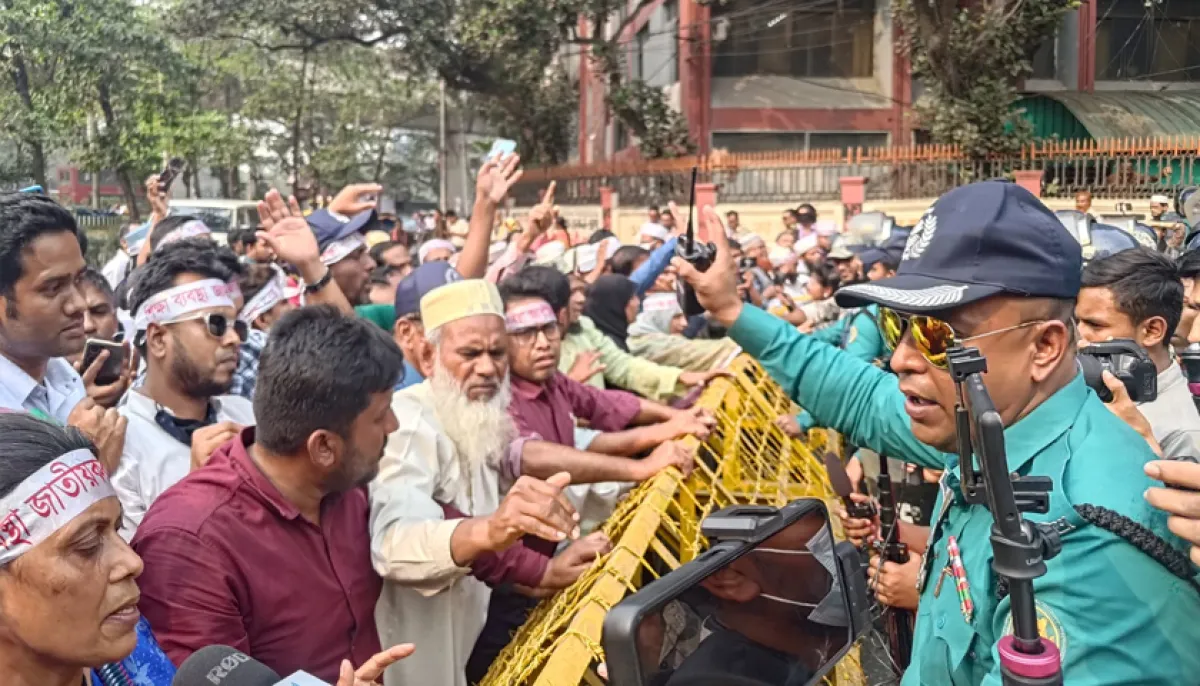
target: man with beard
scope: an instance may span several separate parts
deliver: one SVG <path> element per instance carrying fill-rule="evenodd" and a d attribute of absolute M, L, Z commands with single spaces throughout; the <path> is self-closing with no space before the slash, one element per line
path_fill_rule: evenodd
<path fill-rule="evenodd" d="M 139 608 L 154 627 L 162 648 L 177 665 L 199 648 L 217 644 L 241 650 L 284 676 L 301 669 L 329 683 L 338 683 L 343 660 L 366 664 L 381 649 L 373 615 L 382 583 L 371 567 L 366 486 L 376 476 L 387 437 L 398 425 L 390 405 L 392 384 L 402 365 L 400 352 L 386 334 L 371 323 L 324 305 L 295 310 L 278 321 L 262 354 L 253 410 L 261 422 L 225 444 L 205 466 L 187 475 L 153 504 L 131 544 L 146 563 Z"/>
<path fill-rule="evenodd" d="M 578 517 L 561 492 L 572 480 L 571 473 L 595 477 L 589 454 L 519 439 L 509 408 L 512 396 L 508 373 L 508 339 L 502 305 L 495 286 L 483 280 L 467 280 L 441 286 L 421 299 L 421 317 L 427 330 L 421 365 L 433 373 L 426 381 L 396 393 L 391 406 L 401 425 L 389 438 L 379 476 L 371 487 L 373 561 L 387 582 L 376 614 L 384 644 L 422 636 L 425 651 L 387 673 L 387 684 L 425 683 L 466 686 L 468 661 L 488 618 L 492 588 L 515 584 L 542 594 L 570 585 L 610 545 L 601 533 L 578 540 L 551 559 L 555 545 L 578 536 Z M 640 461 L 596 456 L 608 462 L 600 476 L 620 476 L 635 481 L 647 478 L 667 464 L 662 458 Z M 525 534 L 544 540 L 533 543 L 520 541 Z M 541 455 L 531 464 L 522 458 L 535 452 Z"/>
<path fill-rule="evenodd" d="M 130 421 L 124 453 L 113 482 L 124 508 L 122 535 L 131 538 L 151 504 L 168 488 L 208 460 L 215 449 L 236 435 L 243 426 L 254 424 L 254 412 L 248 400 L 228 393 L 238 361 L 239 346 L 247 336 L 247 325 L 237 319 L 231 262 L 221 258 L 216 246 L 184 242 L 164 249 L 138 271 L 129 295 L 130 308 L 135 312 L 134 342 L 147 366 L 144 384 L 129 393 L 119 412 Z"/>

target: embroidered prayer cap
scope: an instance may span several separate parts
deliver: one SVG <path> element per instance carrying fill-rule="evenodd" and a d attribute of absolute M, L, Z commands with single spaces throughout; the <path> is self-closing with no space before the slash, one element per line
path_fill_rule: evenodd
<path fill-rule="evenodd" d="M 839 306 L 856 308 L 873 302 L 907 313 L 926 313 L 944 311 L 1002 293 L 1033 297 L 1075 299 L 1081 286 L 1082 254 L 1080 244 L 1038 198 L 1017 184 L 1004 181 L 984 181 L 958 187 L 941 196 L 912 231 L 905 246 L 896 277 L 843 287 L 835 294 Z"/>
<path fill-rule="evenodd" d="M 478 315 L 493 315 L 504 319 L 505 315 L 504 306 L 497 287 L 490 282 L 482 279 L 470 279 L 447 284 L 428 293 L 421 300 L 420 306 L 422 321 L 426 331 L 431 331 L 447 323 Z"/>

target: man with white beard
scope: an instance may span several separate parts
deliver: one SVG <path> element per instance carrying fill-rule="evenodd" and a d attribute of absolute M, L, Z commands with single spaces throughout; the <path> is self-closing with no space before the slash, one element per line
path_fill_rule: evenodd
<path fill-rule="evenodd" d="M 422 651 L 388 669 L 384 682 L 389 686 L 420 684 L 466 686 L 466 663 L 487 618 L 491 588 L 506 583 L 541 594 L 568 586 L 611 546 L 602 533 L 577 540 L 559 555 L 551 557 L 557 544 L 578 536 L 578 517 L 561 490 L 570 483 L 571 451 L 565 451 L 561 470 L 544 480 L 522 475 L 521 456 L 525 448 L 509 415 L 508 342 L 502 305 L 496 286 L 481 279 L 442 285 L 421 298 L 421 315 L 430 344 L 422 351 L 421 366 L 431 377 L 394 395 L 392 407 L 401 425 L 388 439 L 379 475 L 370 488 L 373 563 L 386 582 L 375 614 L 382 642 L 405 636 L 421 641 Z M 611 457 L 614 466 L 641 481 L 670 463 L 665 459 L 637 461 Z"/>

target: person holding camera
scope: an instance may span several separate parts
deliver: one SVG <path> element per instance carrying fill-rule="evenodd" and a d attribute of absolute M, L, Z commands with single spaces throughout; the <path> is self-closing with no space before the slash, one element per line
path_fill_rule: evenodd
<path fill-rule="evenodd" d="M 1148 422 L 1165 458 L 1200 460 L 1200 414 L 1193 403 L 1182 369 L 1171 359 L 1170 344 L 1172 334 L 1178 325 L 1184 306 L 1184 287 L 1174 262 L 1162 254 L 1145 247 L 1137 247 L 1089 262 L 1082 272 L 1082 287 L 1074 310 L 1082 343 L 1100 343 L 1116 339 L 1130 339 L 1144 350 L 1157 370 L 1157 397 L 1147 401 L 1135 397 L 1131 399 Z M 1123 384 L 1111 372 L 1105 375 L 1105 382 L 1111 391 L 1120 391 Z M 1088 348 L 1083 346 L 1080 353 L 1087 354 Z"/>
<path fill-rule="evenodd" d="M 843 306 L 881 305 L 881 328 L 893 350 L 890 373 L 801 334 L 786 323 L 744 303 L 735 294 L 735 270 L 722 230 L 708 232 L 717 242 L 717 258 L 705 273 L 680 259 L 677 266 L 711 316 L 820 423 L 844 434 L 851 443 L 944 472 L 919 585 L 921 594 L 911 662 L 902 684 L 996 684 L 1002 679 L 996 642 L 1011 631 L 1010 598 L 992 566 L 992 514 L 984 504 L 968 504 L 962 496 L 956 422 L 957 388 L 948 368 L 948 349 L 958 345 L 976 348 L 988 360 L 984 383 L 1003 421 L 1008 470 L 1054 481 L 1046 512 L 1025 515 L 1058 531 L 1063 549 L 1046 563 L 1047 573 L 1034 580 L 1039 623 L 1061 651 L 1064 682 L 1076 686 L 1125 683 L 1190 683 L 1200 671 L 1199 593 L 1192 582 L 1185 544 L 1169 531 L 1165 520 L 1142 496 L 1154 483 L 1142 470 L 1155 456 L 1137 432 L 1114 418 L 1087 386 L 1078 370 L 1076 331 L 1072 317 L 1082 269 L 1081 247 L 1046 206 L 1019 185 L 989 180 L 956 188 L 941 197 L 910 234 L 895 278 L 843 287 L 836 296 Z"/>

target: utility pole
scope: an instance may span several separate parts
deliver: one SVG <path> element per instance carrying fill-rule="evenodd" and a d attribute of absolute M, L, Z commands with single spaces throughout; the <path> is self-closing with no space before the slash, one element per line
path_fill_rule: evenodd
<path fill-rule="evenodd" d="M 444 212 L 448 206 L 447 170 L 447 117 L 446 84 L 443 78 L 440 83 L 439 143 L 439 209 Z"/>

